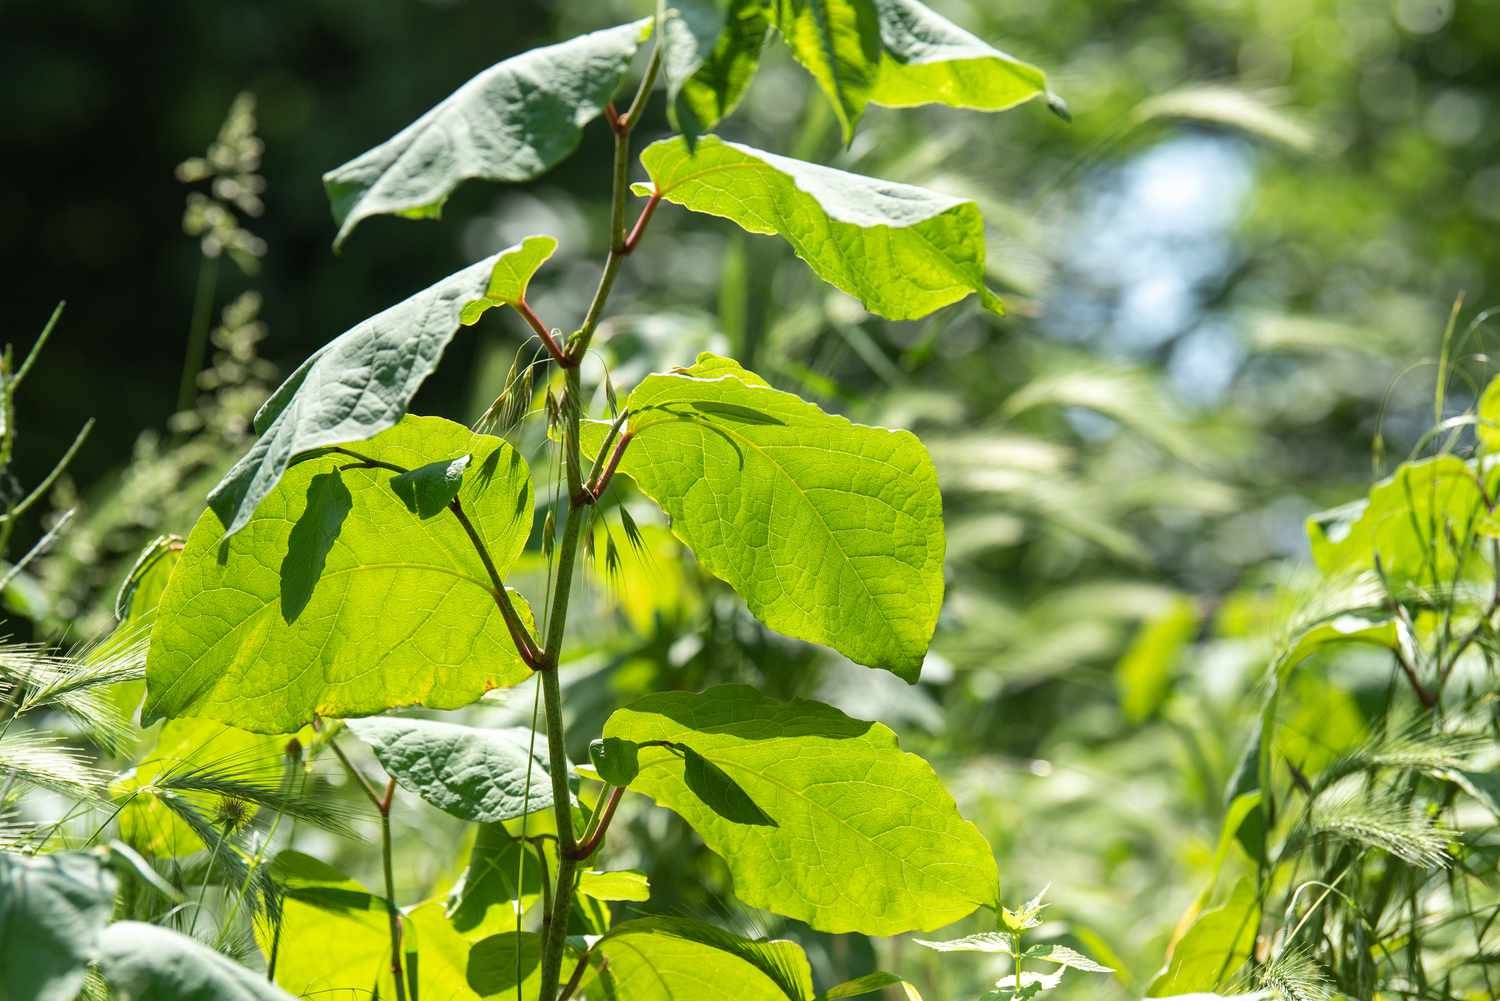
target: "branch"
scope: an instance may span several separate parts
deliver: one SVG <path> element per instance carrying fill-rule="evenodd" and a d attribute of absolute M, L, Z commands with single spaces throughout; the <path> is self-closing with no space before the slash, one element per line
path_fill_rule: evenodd
<path fill-rule="evenodd" d="M 460 500 L 456 497 L 449 503 L 449 509 L 457 519 L 474 547 L 492 583 L 492 593 L 521 658 L 533 671 L 541 667 L 541 657 L 533 639 L 516 610 L 505 585 L 488 551 L 487 547 L 463 509 Z"/>
<path fill-rule="evenodd" d="M 545 325 L 523 297 L 511 304 L 525 319 L 559 365 L 565 368 L 578 363 L 567 356 L 552 334 L 549 328 Z"/>
<path fill-rule="evenodd" d="M 614 816 L 624 792 L 624 787 L 615 787 L 611 791 L 606 802 L 602 807 L 599 821 L 574 850 L 575 860 L 582 861 L 588 859 L 599 847 Z"/>

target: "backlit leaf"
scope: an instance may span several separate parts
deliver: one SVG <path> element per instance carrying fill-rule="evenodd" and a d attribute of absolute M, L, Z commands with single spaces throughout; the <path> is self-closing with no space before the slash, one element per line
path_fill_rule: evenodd
<path fill-rule="evenodd" d="M 781 235 L 822 279 L 855 297 L 869 310 L 891 319 L 916 319 L 977 292 L 986 308 L 1001 312 L 1000 300 L 984 286 L 985 243 L 982 217 L 975 203 L 912 186 L 871 178 L 776 155 L 705 135 L 692 150 L 683 138 L 663 140 L 649 146 L 640 156 L 658 194 L 693 211 L 727 218 L 753 234 Z M 635 193 L 648 195 L 652 189 L 638 183 Z"/>
<path fill-rule="evenodd" d="M 1045 76 L 1039 69 L 995 49 L 916 0 L 875 0 L 884 52 L 870 100 L 890 107 L 907 107 L 932 103 L 988 111 L 1002 111 L 1047 92 Z"/>
<path fill-rule="evenodd" d="M 645 902 L 650 896 L 649 880 L 645 874 L 634 870 L 617 870 L 609 871 L 585 870 L 580 875 L 579 892 L 598 900 Z"/>
<path fill-rule="evenodd" d="M 718 17 L 719 30 L 705 53 L 703 25 L 711 21 L 701 10 L 706 7 L 718 8 L 718 0 L 684 0 L 676 5 L 680 11 L 693 7 L 701 12 L 676 29 L 670 20 L 663 30 L 663 72 L 668 82 L 669 114 L 676 128 L 692 141 L 704 131 L 711 129 L 734 110 L 748 89 L 757 68 L 770 26 L 768 0 L 729 0 L 728 10 Z"/>
<path fill-rule="evenodd" d="M 380 762 L 399 783 L 429 803 L 461 819 L 486 823 L 504 821 L 552 806 L 551 784 L 543 761 L 531 758 L 528 748 L 529 730 L 523 728 L 485 729 L 441 721 L 377 716 L 348 721 L 349 728 L 372 748 Z"/>
<path fill-rule="evenodd" d="M 806 921 L 818 930 L 886 935 L 942 926 L 994 901 L 997 875 L 990 849 L 975 827 L 964 819 L 928 764 L 916 756 L 901 751 L 894 734 L 881 724 L 851 719 L 829 706 L 807 701 L 777 702 L 745 686 L 724 686 L 701 693 L 656 694 L 613 713 L 604 733 L 640 742 L 659 740 L 689 747 L 730 776 L 773 824 L 748 824 L 729 819 L 707 805 L 687 786 L 682 755 L 663 747 L 642 747 L 640 774 L 632 786 L 683 817 L 712 850 L 724 858 L 733 877 L 736 895 L 747 903 Z M 818 846 L 818 864 L 796 864 L 811 843 Z"/>
<path fill-rule="evenodd" d="M 277 958 L 274 982 L 299 997 L 368 992 L 389 966 L 390 948 L 387 902 L 335 868 L 300 852 L 287 850 L 277 855 L 271 865 L 271 875 L 283 894 L 280 934 L 257 922 L 255 930 L 262 951 L 269 956 L 274 942 Z"/>
<path fill-rule="evenodd" d="M 607 962 L 604 973 L 617 1001 L 671 1001 L 688 997 L 710 1001 L 805 1001 L 812 997 L 811 971 L 803 950 L 793 942 L 782 940 L 750 940 L 697 921 L 679 918 L 653 917 L 626 922 L 613 928 L 595 947 Z"/>
<path fill-rule="evenodd" d="M 1212 990 L 1222 981 L 1231 981 L 1250 954 L 1256 937 L 1260 916 L 1254 884 L 1248 879 L 1242 879 L 1235 886 L 1228 900 L 1221 905 L 1202 913 L 1171 950 L 1166 967 L 1152 982 L 1147 992 L 1148 996 L 1158 996 L 1174 991 Z"/>
<path fill-rule="evenodd" d="M 529 237 L 522 243 L 506 249 L 455 274 L 351 328 L 307 359 L 270 397 L 255 416 L 254 427 L 261 436 L 209 494 L 209 503 L 230 536 L 240 531 L 297 455 L 320 448 L 365 440 L 400 421 L 416 391 L 434 368 L 459 325 L 474 323 L 485 309 L 515 301 L 505 297 L 519 290 L 557 245 L 552 237 Z M 428 454 L 423 462 L 444 457 Z"/>
<path fill-rule="evenodd" d="M 702 567 L 734 586 L 754 614 L 771 627 L 800 639 L 828 644 L 861 664 L 888 669 L 909 681 L 916 680 L 942 604 L 944 542 L 939 492 L 930 457 L 910 433 L 856 425 L 768 385 L 730 360 L 704 354 L 692 368 L 647 377 L 629 397 L 632 439 L 619 468 L 668 511 L 674 532 L 694 551 Z M 585 442 L 597 449 L 605 430 L 589 424 Z"/>
<path fill-rule="evenodd" d="M 490 689 L 515 684 L 531 675 L 516 653 L 483 565 L 455 516 L 418 519 L 391 489 L 392 470 L 360 467 L 348 456 L 328 455 L 300 463 L 286 474 L 242 532 L 226 540 L 217 514 L 206 511 L 194 529 L 160 607 L 148 659 L 145 721 L 180 715 L 207 716 L 258 732 L 290 733 L 314 717 L 357 717 L 408 704 L 457 709 Z M 473 455 L 458 498 L 502 574 L 518 556 L 529 533 L 533 506 L 527 465 L 507 443 L 437 418 L 412 418 L 360 445 L 360 455 L 410 469 L 440 455 Z M 309 498 L 335 479 L 348 494 L 349 513 L 334 537 L 302 531 Z M 325 548 L 316 582 L 286 573 L 304 557 L 298 543 Z M 288 602 L 288 588 L 310 589 L 310 593 Z M 524 619 L 525 602 L 513 597 Z"/>
<path fill-rule="evenodd" d="M 62 853 L 31 857 L 0 852 L 0 993 L 7 997 L 40 1001 L 74 1001 L 83 985 L 88 964 L 98 958 L 100 932 L 112 916 L 117 881 L 100 854 Z"/>
<path fill-rule="evenodd" d="M 880 26 L 872 0 L 771 0 L 775 25 L 795 57 L 813 77 L 832 105 L 841 127 L 845 144 L 849 142 L 868 101 L 879 70 L 881 53 Z"/>
<path fill-rule="evenodd" d="M 437 218 L 450 193 L 464 180 L 475 179 L 516 183 L 536 178 L 572 153 L 580 141 L 582 127 L 598 116 L 617 91 L 643 39 L 649 34 L 650 20 L 640 20 L 526 52 L 486 69 L 387 141 L 324 175 L 324 184 L 339 228 L 334 247 L 338 247 L 362 219 L 384 213 L 411 218 Z"/>
<path fill-rule="evenodd" d="M 1486 488 L 1474 466 L 1450 454 L 1400 465 L 1392 476 L 1373 485 L 1367 500 L 1317 514 L 1308 519 L 1307 527 L 1313 558 L 1324 575 L 1373 570 L 1377 558 L 1391 585 L 1449 586 L 1457 575 L 1468 576 L 1489 573 L 1473 547 L 1463 543 L 1484 528 L 1488 513 L 1485 495 L 1494 496 L 1494 490 Z M 1493 469 L 1485 477 L 1492 489 L 1500 479 Z"/>

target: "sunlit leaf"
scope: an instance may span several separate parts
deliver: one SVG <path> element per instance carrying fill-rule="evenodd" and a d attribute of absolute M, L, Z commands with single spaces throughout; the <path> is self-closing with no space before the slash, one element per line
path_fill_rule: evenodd
<path fill-rule="evenodd" d="M 673 531 L 693 550 L 702 567 L 734 586 L 754 614 L 773 628 L 800 639 L 828 644 L 858 663 L 885 668 L 914 682 L 931 638 L 942 597 L 943 536 L 940 497 L 931 463 L 921 444 L 910 433 L 856 425 L 770 386 L 728 359 L 704 354 L 692 368 L 647 377 L 629 396 L 632 440 L 619 467 L 670 514 Z M 585 443 L 596 449 L 605 432 L 591 424 Z"/>
<path fill-rule="evenodd" d="M 1235 886 L 1229 898 L 1221 905 L 1202 913 L 1171 950 L 1166 967 L 1153 980 L 1147 993 L 1154 997 L 1175 991 L 1212 990 L 1222 982 L 1232 981 L 1245 961 L 1249 958 L 1257 933 L 1260 915 L 1254 883 L 1248 879 L 1241 879 Z"/>
<path fill-rule="evenodd" d="M 276 953 L 275 983 L 302 998 L 330 992 L 368 992 L 390 963 L 389 914 L 385 900 L 330 865 L 300 852 L 288 850 L 277 855 L 271 864 L 271 876 L 283 893 L 282 914 L 279 930 L 257 923 L 255 932 L 264 954 Z"/>
<path fill-rule="evenodd" d="M 626 922 L 613 928 L 595 947 L 607 962 L 604 975 L 619 1001 L 668 1001 L 688 997 L 727 1001 L 807 1001 L 813 995 L 810 966 L 800 946 L 785 940 L 750 940 L 697 921 L 679 918 L 653 917 Z"/>
<path fill-rule="evenodd" d="M 1046 79 L 1039 69 L 995 49 L 916 0 L 875 0 L 884 52 L 870 100 L 890 107 L 908 107 L 932 103 L 988 111 L 1003 111 L 1046 92 Z"/>
<path fill-rule="evenodd" d="M 658 141 L 640 156 L 660 197 L 691 210 L 729 219 L 751 233 L 782 236 L 822 279 L 855 297 L 869 310 L 891 319 L 915 319 L 976 293 L 987 308 L 1000 312 L 1000 301 L 984 286 L 984 226 L 976 204 L 913 186 L 875 179 L 776 155 L 705 135 L 692 150 L 683 138 Z M 636 194 L 651 194 L 653 187 L 637 184 Z"/>
<path fill-rule="evenodd" d="M 750 904 L 805 921 L 821 931 L 887 934 L 940 927 L 994 901 L 997 877 L 990 849 L 973 825 L 964 820 L 928 764 L 900 749 L 894 734 L 882 725 L 852 719 L 828 706 L 811 702 L 777 702 L 743 686 L 725 686 L 699 694 L 678 693 L 650 696 L 611 715 L 604 733 L 640 742 L 661 740 L 690 748 L 730 776 L 771 823 L 739 823 L 705 804 L 687 784 L 682 756 L 665 747 L 642 747 L 635 788 L 678 813 L 728 865 L 738 897 Z M 819 865 L 791 865 L 809 843 L 819 845 Z"/>
<path fill-rule="evenodd" d="M 873 0 L 771 0 L 774 23 L 796 59 L 807 69 L 832 105 L 842 129 L 844 141 L 848 143 L 870 97 L 880 66 L 880 27 Z"/>
<path fill-rule="evenodd" d="M 391 489 L 392 470 L 366 467 L 346 456 L 328 455 L 299 463 L 283 477 L 242 532 L 226 540 L 217 514 L 207 511 L 194 529 L 159 610 L 148 663 L 145 721 L 176 715 L 206 716 L 259 732 L 289 733 L 316 716 L 359 716 L 410 703 L 457 709 L 490 689 L 515 684 L 531 675 L 513 645 L 483 563 L 454 515 L 419 520 Z M 421 466 L 437 456 L 473 455 L 458 498 L 501 573 L 514 562 L 529 535 L 532 507 L 528 467 L 508 444 L 437 418 L 410 418 L 361 445 L 360 455 L 406 468 Z M 306 513 L 321 484 L 342 490 L 347 514 L 336 532 L 307 530 Z M 318 565 L 316 580 L 289 568 Z M 524 619 L 526 604 L 513 598 Z"/>

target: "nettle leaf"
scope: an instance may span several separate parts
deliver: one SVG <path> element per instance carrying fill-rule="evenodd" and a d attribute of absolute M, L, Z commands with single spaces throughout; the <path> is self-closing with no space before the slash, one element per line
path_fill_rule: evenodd
<path fill-rule="evenodd" d="M 1113 969 L 1098 963 L 1088 957 L 1069 947 L 1061 945 L 1041 945 L 1027 949 L 1023 955 L 1027 960 L 1034 959 L 1057 964 L 1063 967 L 1085 972 L 1104 973 L 1114 973 Z"/>
<path fill-rule="evenodd" d="M 694 552 L 703 567 L 736 588 L 752 612 L 770 627 L 802 640 L 827 644 L 860 664 L 887 669 L 912 682 L 917 679 L 942 603 L 944 538 L 937 478 L 926 450 L 911 433 L 857 425 L 768 385 L 730 360 L 704 353 L 693 367 L 648 377 L 629 395 L 632 439 L 619 468 L 671 515 L 673 530 Z M 605 433 L 601 425 L 587 425 L 584 443 L 596 449 Z"/>
<path fill-rule="evenodd" d="M 277 854 L 270 866 L 271 876 L 282 892 L 282 919 L 275 947 L 277 956 L 275 983 L 300 997 L 343 991 L 368 992 L 390 963 L 389 912 L 385 900 L 328 864 L 300 852 L 288 850 Z M 257 921 L 254 931 L 263 953 L 270 956 L 274 929 Z"/>
<path fill-rule="evenodd" d="M 1047 92 L 1046 78 L 1041 70 L 992 47 L 916 0 L 875 0 L 884 52 L 869 100 L 890 107 L 909 107 L 932 103 L 986 111 L 1004 111 Z"/>
<path fill-rule="evenodd" d="M 119 1001 L 290 1001 L 293 996 L 266 981 L 264 974 L 240 965 L 195 939 L 159 926 L 125 920 L 108 926 L 101 937 L 100 969 L 111 990 L 111 996 Z"/>
<path fill-rule="evenodd" d="M 490 823 L 507 820 L 553 806 L 550 781 L 544 760 L 530 756 L 528 744 L 530 732 L 526 728 L 484 729 L 432 720 L 380 716 L 347 721 L 350 729 L 372 748 L 382 765 L 400 784 L 434 806 L 463 820 Z"/>
<path fill-rule="evenodd" d="M 1491 531 L 1487 499 L 1500 484 L 1500 465 L 1481 473 L 1477 467 L 1450 454 L 1402 464 L 1392 476 L 1374 485 L 1366 500 L 1310 516 L 1307 527 L 1313 559 L 1325 575 L 1372 570 L 1377 559 L 1392 585 L 1449 586 L 1458 575 L 1471 577 L 1490 573 L 1476 547 L 1465 544 L 1478 533 Z"/>
<path fill-rule="evenodd" d="M 663 71 L 668 87 L 668 114 L 674 127 L 692 144 L 701 133 L 714 127 L 735 109 L 747 91 L 757 69 L 770 26 L 768 0 L 729 0 L 727 11 L 720 14 L 718 0 L 683 0 L 675 5 L 684 14 L 679 27 L 669 20 L 662 29 Z M 717 23 L 719 29 L 705 50 L 706 25 Z"/>
<path fill-rule="evenodd" d="M 296 457 L 314 449 L 361 441 L 395 425 L 403 417 L 414 394 L 434 368 L 459 325 L 474 323 L 485 310 L 524 298 L 526 282 L 557 247 L 554 237 L 533 236 L 461 271 L 353 327 L 311 356 L 277 389 L 255 415 L 254 428 L 261 436 L 209 494 L 209 503 L 230 536 L 241 530 Z M 422 461 L 439 458 L 429 453 Z"/>
<path fill-rule="evenodd" d="M 961 817 L 953 801 L 925 760 L 901 751 L 895 735 L 884 725 L 851 719 L 830 706 L 807 701 L 777 702 L 745 686 L 724 686 L 700 694 L 674 693 L 651 696 L 613 713 L 603 732 L 637 742 L 658 741 L 688 747 L 728 775 L 771 823 L 745 823 L 728 818 L 693 792 L 686 781 L 683 757 L 671 747 L 641 747 L 639 776 L 631 786 L 682 816 L 710 848 L 726 860 L 738 895 L 746 903 L 803 920 L 821 931 L 888 935 L 943 926 L 995 901 L 997 873 L 990 849 L 975 827 Z M 815 845 L 816 859 L 803 857 Z"/>
<path fill-rule="evenodd" d="M 303 461 L 287 472 L 239 534 L 227 539 L 217 513 L 206 511 L 192 531 L 161 605 L 148 656 L 144 722 L 170 716 L 204 716 L 263 733 L 289 733 L 313 718 L 368 715 L 401 705 L 460 708 L 490 689 L 515 684 L 531 675 L 516 653 L 485 568 L 455 516 L 420 519 L 411 513 L 391 485 L 392 470 L 360 467 L 349 456 L 331 454 Z M 410 417 L 359 446 L 360 455 L 406 468 L 421 466 L 435 455 L 472 454 L 458 497 L 501 574 L 515 562 L 529 533 L 533 509 L 529 473 L 523 459 L 507 443 L 438 418 Z M 523 620 L 529 617 L 523 599 L 512 598 Z M 329 511 L 343 513 L 334 527 Z"/>
<path fill-rule="evenodd" d="M 810 965 L 801 947 L 788 940 L 750 940 L 701 922 L 681 918 L 651 917 L 621 923 L 611 930 L 594 946 L 606 961 L 603 974 L 618 1001 L 670 1001 L 685 997 L 739 1001 L 806 1001 L 813 996 Z"/>
<path fill-rule="evenodd" d="M 752 233 L 782 236 L 821 279 L 857 298 L 868 310 L 894 320 L 917 319 L 977 292 L 986 308 L 1003 313 L 1001 302 L 984 284 L 985 250 L 983 220 L 975 203 L 916 187 L 867 177 L 780 156 L 706 135 L 692 149 L 682 137 L 660 141 L 644 149 L 641 158 L 654 186 L 634 185 L 636 194 L 652 193 L 694 211 L 726 218 Z"/>
<path fill-rule="evenodd" d="M 334 244 L 337 249 L 361 220 L 379 213 L 416 218 L 437 218 L 450 194 L 463 181 L 473 179 L 517 183 L 538 177 L 572 153 L 580 141 L 582 128 L 597 117 L 618 90 L 642 41 L 650 34 L 650 18 L 529 51 L 501 62 L 479 74 L 389 140 L 324 175 L 324 183 L 339 230 Z"/>
<path fill-rule="evenodd" d="M 82 989 L 88 965 L 98 958 L 100 934 L 113 912 L 117 882 L 100 854 L 61 853 L 31 857 L 0 852 L 0 969 L 6 996 L 44 1001 L 73 1001 Z"/>
<path fill-rule="evenodd" d="M 879 71 L 881 52 L 880 24 L 872 0 L 771 0 L 774 22 L 797 61 L 804 66 L 830 101 L 841 127 L 845 144 L 852 140 L 854 130 L 868 102 Z"/>
<path fill-rule="evenodd" d="M 918 939 L 913 940 L 916 944 L 938 952 L 976 952 L 998 954 L 1010 954 L 1012 947 L 1011 936 L 997 932 L 982 932 L 952 940 L 933 941 Z"/>

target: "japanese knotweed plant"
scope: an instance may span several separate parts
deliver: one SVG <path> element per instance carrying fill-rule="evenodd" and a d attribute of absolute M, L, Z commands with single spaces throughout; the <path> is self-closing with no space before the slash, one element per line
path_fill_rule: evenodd
<path fill-rule="evenodd" d="M 754 940 L 684 917 L 613 921 L 607 901 L 647 899 L 644 876 L 593 867 L 623 795 L 633 791 L 678 814 L 725 863 L 741 901 L 827 931 L 887 935 L 932 930 L 999 903 L 993 852 L 922 759 L 901 749 L 892 730 L 813 701 L 780 702 L 742 685 L 653 695 L 612 713 L 583 767 L 567 760 L 561 682 L 576 569 L 600 502 L 621 474 L 658 505 L 704 569 L 729 584 L 766 626 L 915 682 L 943 599 L 943 510 L 930 456 L 910 432 L 857 425 L 774 387 L 730 358 L 706 354 L 647 378 L 601 414 L 583 377 L 624 259 L 638 250 L 662 201 L 786 241 L 818 276 L 889 320 L 917 319 L 972 296 L 995 313 L 1002 303 L 985 285 L 984 223 L 974 202 L 757 150 L 710 134 L 746 93 L 768 35 L 777 32 L 831 103 L 848 141 L 866 106 L 938 104 L 999 111 L 1048 93 L 1042 72 L 989 46 L 913 0 L 684 0 L 655 16 L 519 55 L 487 69 L 389 140 L 324 176 L 341 243 L 368 216 L 434 217 L 462 181 L 528 182 L 570 155 L 588 124 L 601 117 L 614 136 L 607 254 L 595 293 L 570 335 L 551 328 L 528 303 L 527 288 L 558 246 L 552 235 L 534 234 L 371 317 L 317 351 L 270 397 L 253 422 L 259 438 L 209 495 L 208 508 L 171 560 L 151 628 L 142 723 L 164 722 L 184 749 L 166 773 L 137 769 L 131 809 L 221 788 L 191 779 L 195 726 L 220 724 L 325 744 L 348 765 L 382 818 L 383 897 L 309 855 L 285 851 L 267 865 L 274 886 L 256 935 L 268 970 L 255 974 L 191 939 L 153 924 L 109 921 L 115 881 L 86 853 L 1 861 L 0 924 L 30 930 L 6 940 L 41 945 L 34 997 L 72 998 L 90 961 L 120 998 L 279 997 L 343 991 L 405 1000 L 422 997 L 835 999 L 902 984 L 880 973 L 817 993 L 808 959 L 793 942 Z M 507 439 L 407 409 L 458 330 L 502 306 L 514 311 L 543 349 L 559 395 L 544 411 L 567 491 L 536 531 L 537 492 L 526 460 Z M 477 827 L 469 866 L 448 898 L 403 906 L 396 899 L 389 821 L 397 785 Z M 404 705 L 450 710 L 536 677 L 543 729 L 495 730 L 381 714 Z M 210 824 L 165 825 L 164 834 L 237 861 L 239 900 L 251 891 L 259 861 L 232 842 L 255 807 L 221 800 Z M 632 140 L 661 77 L 674 133 L 639 152 L 645 179 L 632 183 Z M 530 543 L 552 560 L 541 611 L 506 582 Z M 531 412 L 518 378 L 477 426 L 508 429 Z M 339 747 L 344 721 L 387 770 L 385 782 L 367 779 Z M 644 49 L 644 69 L 628 105 L 613 103 Z M 628 223 L 629 195 L 645 199 Z"/>

